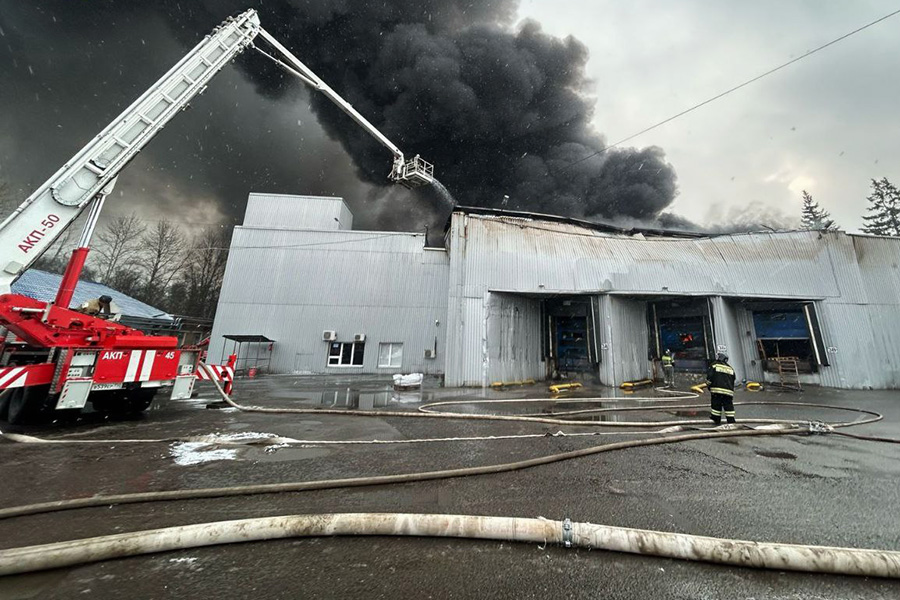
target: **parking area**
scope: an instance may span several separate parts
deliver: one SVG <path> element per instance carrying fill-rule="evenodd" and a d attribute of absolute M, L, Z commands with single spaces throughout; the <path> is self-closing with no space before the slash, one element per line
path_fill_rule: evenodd
<path fill-rule="evenodd" d="M 506 473 L 397 485 L 90 508 L 0 520 L 0 547 L 6 548 L 173 525 L 272 515 L 335 512 L 410 512 L 542 517 L 738 539 L 899 550 L 896 507 L 900 494 L 900 446 L 822 435 L 706 440 L 612 452 Z M 761 571 L 606 552 L 469 540 L 377 537 L 301 539 L 206 548 L 132 558 L 0 580 L 1 598 L 329 597 L 506 598 L 900 598 L 900 584 L 885 580 Z M 76 423 L 46 424 L 23 432 L 51 440 L 109 440 L 76 444 L 2 443 L 1 507 L 103 494 L 285 482 L 413 472 L 508 462 L 649 435 L 635 429 L 514 422 L 308 414 L 264 414 L 217 407 L 214 389 L 203 386 L 198 397 L 182 401 L 159 401 L 139 419 L 113 421 L 89 414 Z M 441 388 L 431 379 L 420 392 L 394 392 L 386 379 L 273 376 L 237 382 L 234 399 L 244 404 L 277 407 L 415 411 L 423 402 L 550 398 L 543 385 L 494 390 Z M 792 402 L 863 408 L 884 414 L 883 421 L 851 429 L 857 433 L 897 437 L 900 408 L 896 392 L 852 392 L 812 388 L 801 393 L 739 392 L 738 402 Z M 652 390 L 625 396 L 617 390 L 586 387 L 565 398 L 574 399 L 619 395 L 601 406 L 644 406 L 626 419 L 661 421 L 705 418 L 705 408 L 672 408 L 669 403 L 642 403 L 639 398 L 659 395 Z M 738 417 L 836 421 L 858 416 L 834 409 L 755 404 L 737 406 Z M 560 400 L 533 403 L 463 404 L 443 408 L 460 412 L 542 414 L 592 406 Z M 343 440 L 413 440 L 557 433 L 561 429 L 569 433 L 602 432 L 595 436 L 552 436 L 386 444 L 330 445 L 315 442 Z M 304 441 L 281 446 L 218 444 L 195 440 L 216 433 L 221 441 L 235 441 L 253 432 Z M 705 397 L 670 404 L 703 404 Z M 621 412 L 601 417 L 621 421 Z M 120 440 L 163 440 L 149 444 Z"/>

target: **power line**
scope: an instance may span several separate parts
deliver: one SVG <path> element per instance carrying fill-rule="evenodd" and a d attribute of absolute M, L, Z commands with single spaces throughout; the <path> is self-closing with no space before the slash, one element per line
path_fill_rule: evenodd
<path fill-rule="evenodd" d="M 561 173 L 576 165 L 622 144 L 698 109 L 793 64 L 839 42 L 844 40 L 862 31 L 894 16 L 900 14 L 899 9 L 845 34 L 757 76 L 712 97 L 642 130 L 594 152 L 563 167 L 559 172 Z"/>

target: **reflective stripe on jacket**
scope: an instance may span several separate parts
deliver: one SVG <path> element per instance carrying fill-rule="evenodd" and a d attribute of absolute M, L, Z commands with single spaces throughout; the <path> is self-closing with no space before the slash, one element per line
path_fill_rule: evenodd
<path fill-rule="evenodd" d="M 718 361 L 713 361 L 710 365 L 707 375 L 707 379 L 709 383 L 708 390 L 712 393 L 734 396 L 735 373 L 733 368 L 726 363 Z"/>

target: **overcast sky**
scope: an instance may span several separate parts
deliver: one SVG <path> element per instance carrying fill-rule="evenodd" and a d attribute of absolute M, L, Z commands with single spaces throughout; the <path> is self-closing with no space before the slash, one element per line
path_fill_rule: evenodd
<path fill-rule="evenodd" d="M 677 173 L 679 193 L 671 211 L 708 226 L 761 213 L 788 224 L 799 216 L 800 190 L 807 189 L 847 230 L 859 229 L 871 178 L 886 177 L 900 185 L 900 19 L 899 15 L 628 143 L 629 147 L 661 146 Z M 617 141 L 900 7 L 898 1 L 770 0 L 520 0 L 514 23 L 533 18 L 552 36 L 574 36 L 586 46 L 596 129 L 609 141 Z M 417 197 L 357 181 L 351 160 L 340 143 L 326 135 L 302 90 L 296 88 L 278 98 L 262 95 L 240 70 L 229 67 L 213 81 L 208 92 L 154 140 L 118 181 L 119 200 L 107 204 L 108 216 L 136 211 L 146 219 L 176 218 L 183 223 L 240 222 L 247 189 L 286 193 L 343 194 L 362 228 L 399 227 L 392 215 L 418 211 Z M 155 13 L 151 5 L 78 4 L 0 0 L 0 175 L 24 198 L 127 105 L 206 33 L 206 26 Z M 217 22 L 234 8 L 213 0 L 197 2 L 211 11 L 207 21 Z M 480 158 L 467 148 L 458 148 L 462 160 Z M 98 17 L 93 6 L 107 6 L 106 16 Z M 509 0 L 492 0 L 503 8 Z"/>
<path fill-rule="evenodd" d="M 849 231 L 861 227 L 870 179 L 885 177 L 900 185 L 900 14 L 709 105 L 634 140 L 633 145 L 661 145 L 678 174 L 680 194 L 671 208 L 688 218 L 706 223 L 754 204 L 792 215 L 798 213 L 801 189 L 806 189 Z M 597 100 L 595 120 L 610 141 L 619 140 L 873 20 L 900 8 L 900 2 L 879 0 L 772 0 L 736 1 L 698 0 L 521 0 L 520 16 L 540 20 L 545 30 L 556 35 L 574 35 L 587 45 L 592 55 L 587 66 Z"/>

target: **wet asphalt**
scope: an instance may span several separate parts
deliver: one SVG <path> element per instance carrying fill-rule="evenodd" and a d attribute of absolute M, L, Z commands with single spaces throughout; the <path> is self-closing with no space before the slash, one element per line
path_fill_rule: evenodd
<path fill-rule="evenodd" d="M 432 512 L 564 519 L 740 539 L 900 550 L 900 446 L 826 435 L 699 441 L 607 453 L 511 473 L 390 486 L 83 509 L 0 521 L 0 549 L 165 526 L 270 515 L 334 512 Z M 378 537 L 288 540 L 188 550 L 120 560 L 30 575 L 0 578 L 0 598 L 524 598 L 783 599 L 900 598 L 900 581 L 762 571 L 621 554 L 506 542 Z M 639 431 L 624 435 L 384 445 L 287 447 L 283 448 L 186 446 L 169 442 L 134 444 L 117 442 L 77 445 L 0 443 L 0 506 L 10 506 L 89 495 L 324 479 L 495 464 L 643 436 Z M 45 424 L 22 432 L 52 439 L 148 439 L 257 432 L 308 440 L 396 439 L 556 432 L 561 427 L 546 424 L 316 415 L 275 415 L 206 408 L 215 399 L 211 388 L 201 388 L 200 397 L 185 401 L 159 401 L 139 419 L 112 421 L 88 414 L 77 422 Z M 431 380 L 424 392 L 397 394 L 386 380 L 273 376 L 237 382 L 236 401 L 265 406 L 414 409 L 423 401 L 547 397 L 545 386 L 482 391 L 437 389 Z M 740 392 L 737 401 L 791 401 L 864 408 L 884 414 L 885 420 L 847 431 L 900 438 L 900 394 L 895 391 L 844 391 L 810 388 L 802 393 Z M 760 405 L 737 407 L 738 417 L 834 420 L 858 419 L 856 414 L 827 409 Z M 458 405 L 454 411 L 520 413 L 585 408 L 583 404 Z M 667 409 L 646 405 L 648 410 L 610 418 L 621 420 L 664 420 L 705 417 L 704 409 Z M 584 389 L 571 398 L 619 393 L 611 390 Z M 586 427 L 567 427 L 566 432 L 596 431 Z M 631 395 L 619 403 L 638 406 Z"/>

